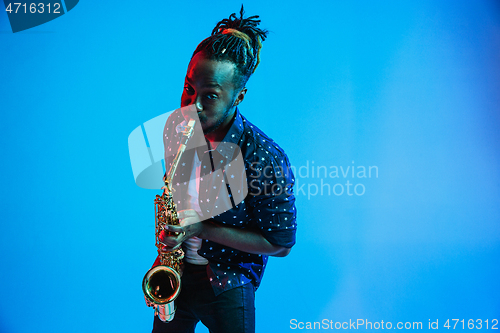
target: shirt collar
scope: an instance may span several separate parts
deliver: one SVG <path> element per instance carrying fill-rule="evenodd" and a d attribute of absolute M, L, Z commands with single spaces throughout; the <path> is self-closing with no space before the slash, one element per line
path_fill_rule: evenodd
<path fill-rule="evenodd" d="M 216 150 L 224 157 L 230 161 L 232 160 L 235 152 L 239 146 L 237 146 L 243 134 L 244 128 L 243 119 L 240 113 L 238 108 L 236 108 L 235 117 L 233 123 L 229 129 L 221 143 L 217 146 Z"/>
<path fill-rule="evenodd" d="M 236 107 L 235 118 L 232 124 L 221 143 L 220 142 L 215 150 L 225 158 L 230 161 L 232 160 L 236 150 L 238 147 L 238 143 L 243 135 L 244 129 L 243 119 L 240 113 L 238 108 Z M 181 123 L 176 126 L 176 133 L 178 134 L 184 130 L 184 127 L 188 124 L 184 119 Z"/>

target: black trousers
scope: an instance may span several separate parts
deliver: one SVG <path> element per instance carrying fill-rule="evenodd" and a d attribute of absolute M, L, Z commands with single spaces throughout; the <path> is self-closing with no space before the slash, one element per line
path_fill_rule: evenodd
<path fill-rule="evenodd" d="M 211 333 L 255 333 L 255 325 L 254 287 L 251 283 L 226 291 L 216 297 L 214 293 L 206 272 L 206 266 L 196 265 L 185 263 L 184 272 L 181 281 L 181 291 L 177 299 L 174 301 L 177 307 L 174 319 L 168 323 L 163 323 L 156 315 L 154 318 L 153 329 L 152 333 L 161 333 L 165 332 L 174 333 L 194 333 L 196 324 L 200 321 L 208 328 Z"/>

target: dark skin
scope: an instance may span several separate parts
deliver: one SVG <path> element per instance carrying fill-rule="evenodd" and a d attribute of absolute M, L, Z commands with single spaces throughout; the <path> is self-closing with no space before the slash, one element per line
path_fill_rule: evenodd
<path fill-rule="evenodd" d="M 222 140 L 230 127 L 235 114 L 236 108 L 243 100 L 247 91 L 246 88 L 238 89 L 234 86 L 235 65 L 227 61 L 222 62 L 213 60 L 207 60 L 201 52 L 193 57 L 188 67 L 181 99 L 181 108 L 193 104 L 194 104 L 206 139 L 210 141 L 212 147 Z M 187 114 L 183 115 L 188 118 Z"/>
<path fill-rule="evenodd" d="M 205 137 L 209 141 L 213 148 L 224 138 L 234 119 L 236 108 L 243 100 L 247 91 L 246 87 L 241 89 L 235 86 L 236 67 L 233 63 L 226 61 L 219 61 L 206 59 L 201 51 L 195 55 L 191 60 L 187 71 L 183 93 L 181 99 L 181 106 L 195 105 Z M 177 233 L 177 236 L 168 236 L 164 233 L 160 234 L 160 239 L 166 246 L 164 250 L 176 248 L 181 245 L 183 241 L 194 236 L 205 239 L 239 250 L 250 253 L 282 257 L 287 256 L 291 249 L 272 244 L 268 241 L 257 231 L 224 227 L 216 224 L 209 220 L 201 222 L 197 213 L 191 209 L 179 211 L 179 217 L 181 221 L 181 226 L 168 226 L 168 230 Z M 184 114 L 185 118 L 189 118 L 189 114 Z"/>

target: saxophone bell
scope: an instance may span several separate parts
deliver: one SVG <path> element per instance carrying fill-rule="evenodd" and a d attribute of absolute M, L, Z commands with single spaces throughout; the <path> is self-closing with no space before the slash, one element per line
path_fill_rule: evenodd
<path fill-rule="evenodd" d="M 179 273 L 169 266 L 164 265 L 160 265 L 152 268 L 145 274 L 142 285 L 144 294 L 148 300 L 154 304 L 155 314 L 164 322 L 170 322 L 173 318 L 175 314 L 175 308 L 174 301 L 180 293 L 181 288 L 181 277 Z"/>

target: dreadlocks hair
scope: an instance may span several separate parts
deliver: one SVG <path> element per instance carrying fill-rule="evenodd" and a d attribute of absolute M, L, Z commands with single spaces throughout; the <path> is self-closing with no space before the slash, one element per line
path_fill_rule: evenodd
<path fill-rule="evenodd" d="M 192 56 L 201 51 L 207 59 L 221 61 L 231 61 L 236 67 L 237 72 L 235 85 L 239 88 L 243 88 L 250 76 L 254 73 L 260 62 L 260 52 L 262 47 L 262 43 L 267 37 L 268 31 L 257 28 L 260 23 L 258 14 L 247 18 L 243 18 L 244 12 L 243 4 L 240 11 L 240 18 L 237 18 L 235 13 L 217 23 L 210 36 L 202 41 L 197 47 Z"/>

